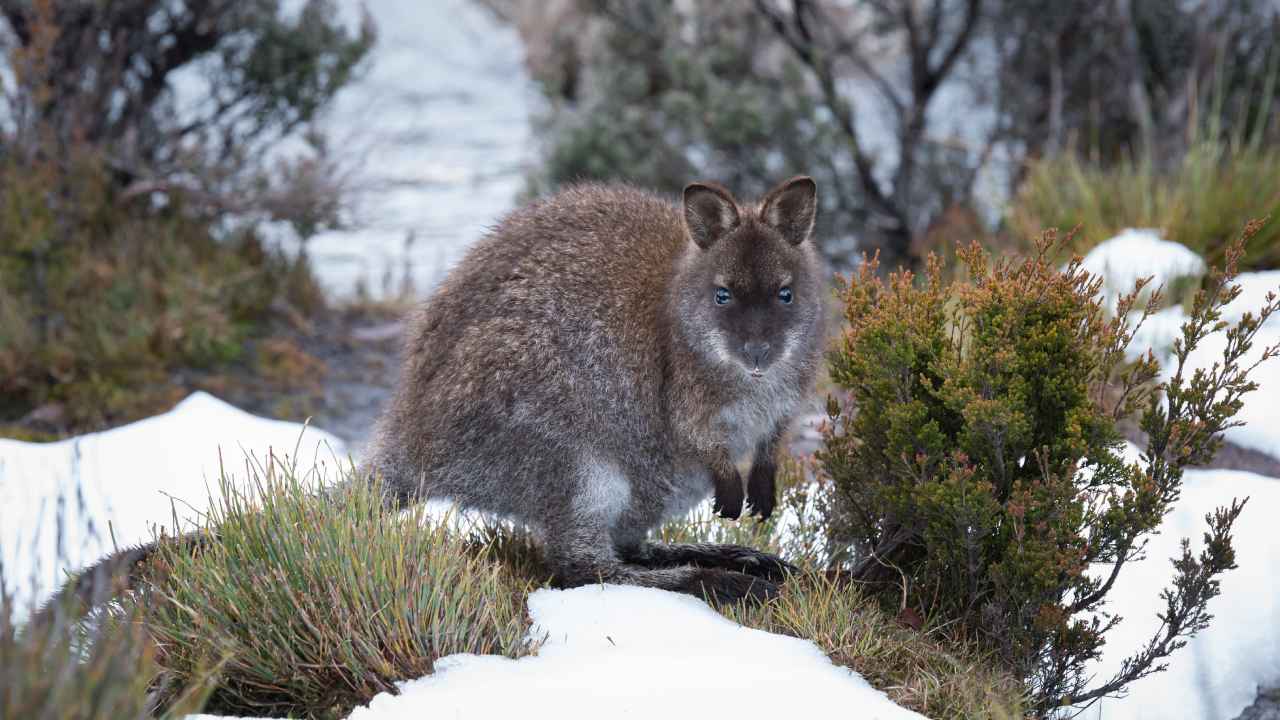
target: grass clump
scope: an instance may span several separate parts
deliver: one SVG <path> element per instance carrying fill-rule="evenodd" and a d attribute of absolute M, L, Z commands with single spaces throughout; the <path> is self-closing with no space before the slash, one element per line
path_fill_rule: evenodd
<path fill-rule="evenodd" d="M 106 622 L 83 629 L 68 621 L 37 629 L 19 627 L 12 597 L 6 594 L 0 601 L 0 717 L 36 720 L 144 720 L 154 718 L 179 718 L 198 709 L 208 688 L 200 681 L 207 678 L 207 670 L 198 669 L 192 673 L 192 683 L 183 688 L 173 688 L 168 712 L 157 716 L 150 705 L 148 689 L 159 673 L 155 648 L 143 628 L 140 615 L 131 615 L 118 622 Z"/>
<path fill-rule="evenodd" d="M 109 613 L 95 613 L 88 621 L 80 622 L 81 611 L 76 600 L 70 597 L 52 605 L 43 623 L 29 623 L 36 610 L 37 580 L 30 578 L 32 592 L 26 601 L 18 600 L 17 588 L 6 574 L 4 563 L 0 561 L 0 718 L 32 720 L 143 720 L 177 718 L 198 711 L 209 691 L 210 664 L 193 670 L 186 685 L 169 687 L 170 704 L 165 712 L 157 714 L 150 691 L 161 671 L 156 661 L 157 648 L 145 630 L 145 615 L 138 605 L 126 610 L 118 607 Z M 58 527 L 68 520 L 59 502 Z"/>
<path fill-rule="evenodd" d="M 1070 250 L 1085 253 L 1091 244 L 1110 238 L 1127 228 L 1157 228 L 1163 237 L 1190 247 L 1212 264 L 1222 265 L 1242 217 L 1270 217 L 1250 240 L 1241 269 L 1246 271 L 1280 267 L 1280 147 L 1244 142 L 1202 140 L 1193 145 L 1173 166 L 1163 167 L 1151 158 L 1140 158 L 1110 166 L 1099 165 L 1072 152 L 1031 163 L 1010 215 L 1013 232 L 1022 237 L 1035 237 L 1041 228 L 1085 226 L 1090 231 L 1089 243 L 1082 235 Z"/>
<path fill-rule="evenodd" d="M 214 658 L 224 659 L 208 708 L 220 712 L 278 716 L 338 717 L 382 692 L 396 693 L 395 683 L 432 673 L 436 659 L 454 653 L 496 654 L 516 658 L 533 651 L 524 601 L 530 586 L 490 557 L 490 544 L 475 544 L 473 531 L 427 516 L 423 505 L 392 515 L 384 509 L 378 483 L 350 482 L 320 494 L 316 482 L 298 477 L 281 461 L 273 459 L 251 469 L 250 483 L 242 489 L 225 480 L 200 533 L 216 533 L 216 542 L 205 543 L 193 554 L 189 544 L 167 543 L 154 564 L 149 626 L 159 646 L 158 661 L 164 683 L 180 686 Z"/>
<path fill-rule="evenodd" d="M 747 627 L 812 640 L 837 664 L 857 672 L 896 703 L 936 720 L 955 720 L 985 718 L 1013 720 L 1024 716 L 1023 686 L 1015 676 L 998 670 L 990 660 L 973 648 L 900 622 L 882 609 L 872 596 L 864 595 L 857 587 L 818 572 L 809 572 L 786 582 L 779 598 L 764 605 L 735 605 L 719 608 L 727 617 Z"/>

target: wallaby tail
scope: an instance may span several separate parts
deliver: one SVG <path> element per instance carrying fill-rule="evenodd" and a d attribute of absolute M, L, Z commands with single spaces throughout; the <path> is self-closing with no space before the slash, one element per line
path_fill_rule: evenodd
<path fill-rule="evenodd" d="M 77 622 L 95 609 L 104 606 L 127 592 L 137 589 L 146 575 L 148 562 L 163 543 L 176 543 L 192 551 L 216 539 L 209 531 L 197 531 L 174 538 L 166 538 L 115 551 L 74 575 L 46 602 L 33 614 L 27 626 L 27 631 L 46 630 Z"/>

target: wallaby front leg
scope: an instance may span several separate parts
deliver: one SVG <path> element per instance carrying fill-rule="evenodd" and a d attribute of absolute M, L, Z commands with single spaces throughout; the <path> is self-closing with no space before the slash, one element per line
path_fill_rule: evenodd
<path fill-rule="evenodd" d="M 714 489 L 714 500 L 713 507 L 714 511 L 724 518 L 737 519 L 741 515 L 744 499 L 744 487 L 742 477 L 728 455 L 727 451 L 721 450 L 711 464 L 710 468 Z"/>
<path fill-rule="evenodd" d="M 777 467 L 776 463 L 779 444 L 784 431 L 780 425 L 776 430 L 758 444 L 747 480 L 746 500 L 751 509 L 751 513 L 763 519 L 769 518 L 776 506 L 776 479 Z"/>

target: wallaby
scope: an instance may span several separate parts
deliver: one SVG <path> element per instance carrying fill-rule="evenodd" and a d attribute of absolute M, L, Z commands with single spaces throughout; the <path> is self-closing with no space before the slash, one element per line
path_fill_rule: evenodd
<path fill-rule="evenodd" d="M 476 245 L 421 308 L 409 331 L 401 383 L 377 430 L 370 462 L 402 504 L 440 497 L 516 520 L 532 528 L 544 543 L 549 569 L 562 587 L 602 581 L 662 588 L 728 600 L 771 595 L 787 566 L 776 557 L 738 546 L 664 545 L 647 542 L 647 534 L 666 519 L 682 515 L 714 491 L 719 513 L 736 519 L 743 509 L 744 489 L 735 462 L 754 457 L 744 494 L 752 510 L 767 517 L 774 507 L 775 452 L 788 422 L 809 391 L 820 361 L 827 280 L 813 236 L 817 189 L 811 178 L 797 176 L 772 190 L 757 204 L 741 205 L 720 185 L 698 182 L 685 187 L 682 208 L 647 192 L 620 185 L 581 185 L 514 212 Z"/>
<path fill-rule="evenodd" d="M 622 185 L 582 184 L 512 213 L 468 252 L 411 320 L 399 388 L 379 422 L 364 471 L 379 474 L 394 506 L 438 498 L 520 521 L 541 539 L 554 580 L 565 588 L 599 581 L 663 588 L 726 601 L 771 597 L 790 566 L 772 555 L 733 545 L 666 545 L 649 542 L 646 535 L 666 519 L 683 515 L 714 492 L 717 512 L 735 519 L 743 510 L 744 484 L 735 464 L 752 456 L 744 500 L 763 518 L 775 508 L 775 455 L 787 424 L 811 388 L 820 360 L 827 278 L 812 236 L 817 206 L 814 180 L 798 176 L 776 187 L 755 204 L 741 205 L 720 185 L 696 182 L 685 187 L 682 207 L 650 193 Z M 71 580 L 58 597 L 74 595 L 85 609 L 132 585 L 155 545 L 145 545 L 109 556 Z M 206 535 L 187 537 L 186 542 L 215 542 Z"/>

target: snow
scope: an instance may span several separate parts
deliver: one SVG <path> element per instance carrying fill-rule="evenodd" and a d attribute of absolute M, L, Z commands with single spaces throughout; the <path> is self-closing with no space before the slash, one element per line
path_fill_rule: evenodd
<path fill-rule="evenodd" d="M 698 599 L 659 590 L 620 586 L 590 586 L 567 590 L 537 590 L 527 601 L 537 634 L 547 638 L 536 655 L 514 660 L 491 656 L 457 655 L 439 661 L 435 675 L 401 684 L 401 695 L 382 694 L 350 715 L 351 720 L 407 720 L 430 716 L 475 718 L 554 717 L 559 719 L 613 717 L 710 717 L 731 708 L 734 717 L 757 718 L 822 716 L 837 708 L 867 720 L 923 717 L 897 706 L 855 674 L 834 664 L 811 642 L 742 627 L 724 618 Z"/>
<path fill-rule="evenodd" d="M 1114 309 L 1120 296 L 1130 291 L 1139 278 L 1152 277 L 1151 287 L 1168 286 L 1172 281 L 1182 277 L 1203 275 L 1207 268 L 1204 261 L 1193 251 L 1178 243 L 1162 239 L 1155 229 L 1125 229 L 1114 237 L 1095 246 L 1083 257 L 1082 269 L 1104 279 L 1104 288 L 1110 308 Z"/>
<path fill-rule="evenodd" d="M 1280 543 L 1275 542 L 1275 517 L 1280 508 L 1280 480 L 1245 472 L 1222 470 L 1191 470 L 1186 473 L 1183 495 L 1148 546 L 1145 559 L 1127 566 L 1118 577 L 1108 610 L 1126 618 L 1111 632 L 1102 662 L 1096 668 L 1100 682 L 1115 673 L 1124 657 L 1141 647 L 1159 625 L 1155 614 L 1163 608 L 1158 592 L 1172 579 L 1171 559 L 1179 554 L 1181 538 L 1190 538 L 1193 553 L 1199 550 L 1206 525 L 1204 515 L 1216 507 L 1228 505 L 1233 498 L 1250 498 L 1235 526 L 1234 537 L 1238 568 L 1222 576 L 1221 595 L 1210 602 L 1209 610 L 1215 617 L 1207 629 L 1170 657 L 1168 670 L 1134 682 L 1126 698 L 1103 700 L 1080 716 L 1088 720 L 1219 720 L 1235 717 L 1256 698 L 1259 684 L 1272 687 L 1280 675 Z"/>
<path fill-rule="evenodd" d="M 305 248 L 321 282 L 333 293 L 349 296 L 361 282 L 374 295 L 399 292 L 406 277 L 418 293 L 425 293 L 486 229 L 512 207 L 525 185 L 525 171 L 533 144 L 529 120 L 539 96 L 524 65 L 524 49 L 515 29 L 472 0 L 382 0 L 363 4 L 377 25 L 378 39 L 368 58 L 367 73 L 339 92 L 321 123 L 340 162 L 349 169 L 356 200 L 351 228 L 326 232 L 308 240 Z M 343 6 L 349 13 L 361 6 L 351 3 Z"/>
<path fill-rule="evenodd" d="M 123 546 L 150 540 L 157 525 L 171 527 L 175 512 L 180 519 L 194 519 L 209 506 L 209 488 L 216 489 L 220 458 L 225 458 L 229 474 L 235 474 L 247 455 L 261 459 L 269 454 L 297 456 L 299 470 L 304 473 L 321 464 L 332 465 L 344 453 L 341 441 L 327 433 L 295 423 L 260 418 L 240 410 L 208 394 L 197 391 L 168 412 L 120 427 L 45 445 L 0 439 L 0 555 L 8 584 L 17 588 L 20 601 L 40 598 L 54 590 L 67 570 L 79 567 L 110 551 L 114 545 Z M 63 523 L 57 517 L 60 503 L 65 511 Z"/>
<path fill-rule="evenodd" d="M 434 675 L 405 683 L 399 696 L 383 694 L 350 715 L 355 720 L 384 720 L 427 716 L 596 718 L 606 703 L 617 716 L 700 715 L 732 706 L 740 717 L 776 717 L 784 712 L 817 712 L 834 707 L 857 709 L 860 717 L 889 719 L 921 717 L 895 705 L 858 675 L 833 664 L 813 642 L 740 627 L 695 598 L 651 589 L 616 586 L 595 586 L 566 590 L 538 590 L 528 598 L 534 637 L 546 638 L 537 655 L 514 661 L 496 656 L 455 655 L 441 660 Z M 52 591 L 64 571 L 88 563 L 112 547 L 107 523 L 120 545 L 149 540 L 157 523 L 170 524 L 173 513 L 190 520 L 205 510 L 224 458 L 229 476 L 245 477 L 240 468 L 246 456 L 262 459 L 270 452 L 297 458 L 301 472 L 323 471 L 341 458 L 341 442 L 320 430 L 252 416 L 204 393 L 194 393 L 169 412 L 122 427 L 46 445 L 0 439 L 0 548 L 9 578 L 36 577 L 35 587 L 18 588 L 37 598 Z M 58 496 L 70 498 L 61 531 L 67 544 L 60 554 L 56 540 L 59 524 L 52 519 Z M 443 518 L 447 506 L 432 513 Z"/>
<path fill-rule="evenodd" d="M 1246 425 L 1228 429 L 1224 436 L 1233 443 L 1280 458 L 1280 402 L 1274 401 L 1274 393 L 1280 389 L 1280 358 L 1257 366 L 1250 375 L 1260 389 L 1243 397 L 1244 405 L 1236 417 Z M 1163 310 L 1148 318 L 1136 335 L 1127 353 L 1131 358 L 1150 348 L 1161 362 L 1163 378 L 1167 380 L 1175 370 L 1171 356 L 1173 341 L 1181 335 L 1181 325 L 1189 319 L 1181 306 L 1175 306 Z M 1280 291 L 1280 271 L 1240 274 L 1235 281 L 1243 289 L 1239 297 L 1223 309 L 1223 320 L 1236 323 L 1246 311 L 1255 313 L 1265 302 L 1267 293 Z M 1206 337 L 1188 358 L 1188 367 L 1183 376 L 1189 379 L 1194 368 L 1208 368 L 1221 358 L 1226 346 L 1225 332 L 1218 332 Z M 1280 343 L 1280 318 L 1272 318 L 1259 329 L 1252 348 L 1242 361 L 1245 366 L 1255 363 L 1265 348 Z"/>

